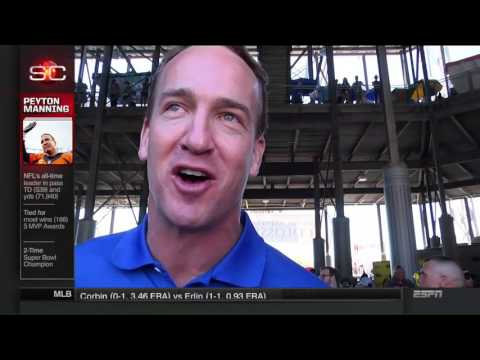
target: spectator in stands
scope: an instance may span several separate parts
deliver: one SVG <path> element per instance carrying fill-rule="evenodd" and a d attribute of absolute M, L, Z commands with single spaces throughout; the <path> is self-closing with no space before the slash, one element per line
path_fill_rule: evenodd
<path fill-rule="evenodd" d="M 467 270 L 464 270 L 464 274 L 465 286 L 467 288 L 471 288 L 475 287 L 474 284 L 474 280 L 471 273 Z"/>
<path fill-rule="evenodd" d="M 355 76 L 355 81 L 352 85 L 352 89 L 354 94 L 356 104 L 360 104 L 363 103 L 363 88 L 362 90 L 363 84 L 364 83 L 358 80 L 358 75 Z"/>
<path fill-rule="evenodd" d="M 76 105 L 83 107 L 85 103 L 86 103 L 88 99 L 87 86 L 85 83 L 81 82 L 76 84 L 75 99 Z"/>
<path fill-rule="evenodd" d="M 372 288 L 373 286 L 372 281 L 369 277 L 364 271 L 359 280 L 359 281 L 356 286 L 358 288 Z"/>
<path fill-rule="evenodd" d="M 375 104 L 381 103 L 382 101 L 382 88 L 381 83 L 378 79 L 378 76 L 376 75 L 374 76 L 374 80 L 372 83 L 374 90 Z"/>
<path fill-rule="evenodd" d="M 346 77 L 342 79 L 344 80 L 340 86 L 341 92 L 341 103 L 349 103 L 351 102 L 351 98 L 350 94 L 351 90 L 351 87 L 349 83 L 347 78 Z"/>
<path fill-rule="evenodd" d="M 118 101 L 121 92 L 120 87 L 116 79 L 113 79 L 111 83 L 110 90 L 110 96 L 111 106 L 113 107 L 117 107 L 118 103 Z"/>
<path fill-rule="evenodd" d="M 319 277 L 321 280 L 332 288 L 338 288 L 339 286 L 337 279 L 337 272 L 335 268 L 328 266 L 323 266 L 322 268 L 321 266 Z"/>
<path fill-rule="evenodd" d="M 400 287 L 405 287 L 414 288 L 415 286 L 413 282 L 406 278 L 405 274 L 405 270 L 399 265 L 397 265 L 393 276 L 391 280 L 387 283 L 385 287 L 393 288 Z"/>
<path fill-rule="evenodd" d="M 132 107 L 136 107 L 135 100 L 135 91 L 131 84 L 127 79 L 125 83 L 123 95 L 123 100 L 124 106 Z"/>
<path fill-rule="evenodd" d="M 465 278 L 464 273 L 455 261 L 447 257 L 440 256 L 427 259 L 424 263 L 420 273 L 420 279 L 419 283 L 420 287 L 431 288 L 460 288 L 465 287 Z"/>
<path fill-rule="evenodd" d="M 335 79 L 335 87 L 336 91 L 335 96 L 337 100 L 337 103 L 342 103 L 342 86 L 338 83 L 338 79 Z"/>
<path fill-rule="evenodd" d="M 301 81 L 298 81 L 296 86 L 293 90 L 292 99 L 292 103 L 295 104 L 303 104 L 302 89 L 301 90 L 302 85 Z"/>

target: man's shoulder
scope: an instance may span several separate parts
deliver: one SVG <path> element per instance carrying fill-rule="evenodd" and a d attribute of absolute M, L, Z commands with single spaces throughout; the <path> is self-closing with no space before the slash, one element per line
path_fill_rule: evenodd
<path fill-rule="evenodd" d="M 127 231 L 93 238 L 75 247 L 75 256 L 77 260 L 79 257 L 90 256 L 104 256 L 110 254 L 120 239 L 127 235 L 131 230 Z"/>
<path fill-rule="evenodd" d="M 127 231 L 104 236 L 94 238 L 76 246 L 75 249 L 75 266 L 76 276 L 88 272 L 93 272 L 98 276 L 98 271 L 107 271 L 114 268 L 112 257 L 113 252 L 120 241 L 134 235 L 133 233 L 134 229 Z"/>
<path fill-rule="evenodd" d="M 324 288 L 329 286 L 325 284 L 314 275 L 270 245 L 266 244 L 266 260 L 264 274 L 262 281 L 262 287 L 281 287 L 304 288 Z"/>
<path fill-rule="evenodd" d="M 62 159 L 69 163 L 71 163 L 73 160 L 73 156 L 72 152 L 66 152 L 62 154 Z"/>

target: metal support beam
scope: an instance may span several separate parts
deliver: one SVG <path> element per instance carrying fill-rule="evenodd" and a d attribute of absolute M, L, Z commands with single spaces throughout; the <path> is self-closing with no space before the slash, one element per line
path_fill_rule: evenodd
<path fill-rule="evenodd" d="M 296 129 L 294 135 L 294 137 L 293 142 L 290 143 L 291 145 L 290 151 L 291 149 L 290 156 L 290 161 L 292 164 L 295 160 L 295 156 L 296 150 L 298 146 L 299 139 L 300 133 L 300 129 Z"/>
<path fill-rule="evenodd" d="M 314 267 L 317 274 L 319 274 L 321 267 L 325 265 L 325 261 L 324 240 L 321 236 L 320 201 L 320 192 L 319 185 L 320 187 L 318 158 L 314 158 L 314 167 L 315 171 L 314 178 L 314 201 L 315 223 L 315 238 L 313 239 L 314 259 Z"/>
<path fill-rule="evenodd" d="M 412 198 L 408 173 L 408 169 L 400 163 L 397 165 L 393 165 L 386 168 L 384 172 L 385 180 L 384 190 L 390 240 L 390 248 L 392 267 L 393 270 L 397 265 L 401 265 L 405 270 L 408 278 L 412 277 L 414 272 L 418 271 L 418 266 L 416 260 L 416 244 L 414 227 L 413 222 L 413 213 L 411 203 Z"/>
<path fill-rule="evenodd" d="M 336 86 L 334 66 L 334 55 L 333 46 L 326 46 L 326 52 L 330 106 L 332 135 L 333 154 L 334 164 L 335 197 L 336 217 L 333 221 L 334 231 L 335 262 L 335 266 L 340 275 L 340 281 L 344 278 L 352 278 L 352 267 L 349 226 L 349 219 L 344 216 L 344 202 L 343 183 L 342 162 L 340 148 L 340 142 L 339 129 L 340 125 L 337 112 L 336 95 Z"/>
<path fill-rule="evenodd" d="M 417 81 L 418 77 L 418 70 L 416 74 L 415 69 L 413 57 L 413 53 L 412 46 L 409 46 L 409 51 L 412 73 L 413 79 L 413 83 L 415 83 Z"/>
<path fill-rule="evenodd" d="M 408 63 L 406 55 L 406 50 L 405 46 L 403 50 L 401 53 L 402 61 L 404 65 L 406 81 L 407 82 L 407 86 L 411 86 L 410 77 Z"/>
<path fill-rule="evenodd" d="M 401 66 L 402 71 L 402 75 L 404 83 L 404 87 L 408 87 L 407 86 L 406 71 L 404 62 L 403 61 L 402 52 L 399 53 Z"/>
<path fill-rule="evenodd" d="M 121 45 L 117 45 L 117 47 L 121 53 L 122 55 L 125 59 L 128 65 L 127 68 L 127 72 L 129 72 L 129 69 L 134 73 L 136 74 L 137 73 L 131 62 L 130 58 L 129 58 L 127 53 L 124 51 L 122 46 Z"/>
<path fill-rule="evenodd" d="M 396 128 L 395 117 L 391 95 L 386 50 L 385 46 L 377 46 L 377 56 L 381 85 L 381 89 L 383 97 L 383 108 L 386 121 L 385 120 L 386 127 L 388 150 L 389 148 L 390 161 L 392 165 L 396 165 L 400 163 L 398 140 Z"/>
<path fill-rule="evenodd" d="M 153 53 L 152 70 L 152 74 L 154 74 L 157 69 L 159 65 L 160 50 L 160 46 L 158 45 L 156 45 Z"/>
<path fill-rule="evenodd" d="M 290 67 L 290 70 L 294 68 L 294 67 L 301 58 L 305 53 L 306 51 L 307 53 L 308 48 L 305 48 L 301 53 Z"/>
<path fill-rule="evenodd" d="M 419 64 L 420 54 L 419 47 L 417 44 L 417 48 L 416 65 L 416 74 L 417 76 L 415 80 L 416 82 L 419 78 L 419 75 L 420 71 Z"/>
<path fill-rule="evenodd" d="M 425 169 L 424 173 L 425 177 L 426 190 L 428 199 L 429 207 L 431 222 L 433 237 L 436 237 L 436 220 L 434 216 L 433 205 L 433 200 L 432 200 L 430 175 L 428 169 Z"/>
<path fill-rule="evenodd" d="M 443 45 L 440 46 L 440 47 L 442 63 L 443 71 L 444 76 L 446 85 L 447 93 L 447 97 L 451 96 L 450 95 L 450 88 L 448 76 L 446 69 L 445 50 Z"/>
<path fill-rule="evenodd" d="M 416 195 L 416 199 L 417 203 L 418 211 L 421 223 L 422 237 L 423 245 L 425 249 L 427 247 L 427 243 L 424 228 L 425 228 L 424 219 L 422 213 L 422 206 L 420 200 L 420 193 L 417 193 Z"/>
<path fill-rule="evenodd" d="M 456 118 L 453 114 L 450 118 L 459 131 L 465 138 L 470 144 L 476 148 L 478 148 L 480 147 L 479 143 L 465 128 Z"/>
<path fill-rule="evenodd" d="M 325 143 L 323 148 L 320 153 L 321 159 L 324 160 L 326 159 L 327 163 L 328 162 L 331 160 L 327 158 L 327 156 L 331 143 L 332 135 L 333 134 L 329 133 L 328 137 Z"/>
<path fill-rule="evenodd" d="M 94 140 L 92 146 L 92 150 L 90 158 L 89 171 L 89 179 L 86 197 L 85 210 L 85 214 L 84 219 L 88 221 L 93 221 L 93 216 L 95 201 L 95 195 L 101 144 L 103 118 L 105 110 L 108 87 L 111 61 L 112 57 L 113 46 L 105 46 L 104 57 L 103 61 L 101 82 L 99 100 L 94 131 Z M 89 235 L 93 237 L 94 233 L 89 234 L 84 232 L 81 234 L 85 236 Z M 88 238 L 83 238 L 78 240 L 81 242 Z"/>
<path fill-rule="evenodd" d="M 123 186 L 123 191 L 122 188 L 116 189 L 111 185 L 107 184 L 113 190 L 107 192 L 100 190 L 96 191 L 97 195 L 106 195 L 110 196 L 94 211 L 94 215 L 97 212 L 104 206 L 115 196 L 118 194 L 131 195 L 139 195 L 139 191 L 135 189 L 130 190 L 126 190 Z M 128 179 L 127 178 L 127 182 L 133 179 L 138 174 L 138 170 L 135 174 Z"/>
<path fill-rule="evenodd" d="M 95 102 L 96 90 L 98 74 L 99 65 L 101 57 L 101 52 L 100 48 L 97 48 L 96 53 L 95 61 L 94 72 L 92 76 L 91 96 L 90 99 L 90 108 L 96 107 L 95 106 Z"/>
<path fill-rule="evenodd" d="M 332 46 L 327 46 L 326 49 L 328 69 L 329 89 L 330 106 L 332 130 L 332 139 L 333 153 L 334 167 L 335 189 L 335 197 L 337 217 L 344 217 L 344 207 L 343 184 L 342 162 L 339 129 L 340 125 L 337 113 L 337 105 L 335 100 L 336 88 L 334 67 L 333 48 Z"/>
<path fill-rule="evenodd" d="M 351 161 L 354 156 L 358 150 L 361 144 L 364 140 L 365 139 L 367 134 L 369 131 L 375 124 L 374 122 L 370 122 L 365 128 L 365 129 L 360 137 L 357 141 L 350 153 L 349 158 L 348 156 L 348 161 Z"/>
<path fill-rule="evenodd" d="M 308 72 L 309 80 L 314 80 L 313 63 L 313 52 L 312 45 L 308 45 L 307 48 L 308 53 L 307 57 L 308 65 Z"/>
<path fill-rule="evenodd" d="M 87 46 L 83 45 L 81 47 L 81 54 L 79 67 L 79 71 L 77 81 L 78 84 L 82 82 L 83 82 L 84 71 L 86 62 L 86 47 Z"/>
<path fill-rule="evenodd" d="M 424 83 L 425 99 L 429 116 L 429 121 L 432 135 L 432 153 L 436 171 L 436 178 L 439 191 L 439 197 L 442 214 L 439 220 L 442 237 L 442 251 L 444 255 L 457 260 L 457 246 L 456 242 L 453 218 L 447 213 L 445 190 L 443 182 L 441 164 L 439 158 L 439 137 L 437 125 L 437 120 L 430 105 L 431 99 L 427 66 L 424 49 L 424 46 L 419 46 L 419 52 L 422 60 L 422 64 L 424 79 Z"/>
<path fill-rule="evenodd" d="M 112 206 L 111 210 L 111 214 L 110 225 L 109 234 L 113 234 L 114 233 L 115 215 L 116 207 L 114 206 Z"/>
<path fill-rule="evenodd" d="M 151 62 L 153 62 L 152 58 L 146 55 L 141 51 L 137 49 L 137 48 L 132 45 L 129 46 L 138 53 L 144 58 L 145 58 Z"/>
<path fill-rule="evenodd" d="M 390 246 L 392 270 L 399 264 L 406 270 L 407 277 L 411 277 L 416 270 L 417 272 L 415 235 L 411 202 L 411 192 L 408 169 L 405 164 L 401 161 L 399 152 L 398 139 L 395 121 L 395 115 L 391 96 L 387 57 L 385 46 L 377 46 L 377 55 L 380 80 L 382 85 L 381 89 L 383 97 L 382 103 L 385 117 L 385 121 L 390 161 L 389 166 L 384 169 L 384 192 L 390 240 Z M 408 124 L 407 122 L 402 130 L 404 131 Z"/>
<path fill-rule="evenodd" d="M 431 247 L 430 238 L 428 219 L 425 201 L 425 193 L 422 189 L 420 193 L 421 206 L 422 210 L 421 214 L 422 224 L 422 233 L 426 239 L 426 247 L 429 248 Z M 421 181 L 421 186 L 423 189 L 425 184 L 424 179 L 424 171 L 420 171 Z"/>
<path fill-rule="evenodd" d="M 428 248 L 431 248 L 431 242 L 428 220 L 426 205 L 425 201 L 425 197 L 423 192 L 420 193 L 422 205 L 422 219 L 423 219 L 422 223 L 424 224 L 424 228 L 426 239 L 426 243 Z"/>
<path fill-rule="evenodd" d="M 137 154 L 139 150 L 139 149 L 138 145 L 135 143 L 127 133 L 122 133 L 122 135 L 125 139 L 128 144 L 134 149 Z"/>
<path fill-rule="evenodd" d="M 404 134 L 411 122 L 407 122 L 401 126 L 395 138 L 397 139 L 396 145 L 397 147 L 397 152 L 399 155 L 398 146 L 398 141 L 400 137 Z M 379 153 L 377 157 L 377 161 L 381 159 L 388 151 L 390 149 L 388 141 L 389 141 L 387 137 L 387 144 Z"/>
<path fill-rule="evenodd" d="M 131 203 L 130 197 L 128 193 L 126 193 L 127 200 L 134 219 L 137 225 L 139 224 L 139 220 L 137 220 L 134 209 L 133 208 L 132 201 Z M 126 192 L 126 187 L 125 190 Z"/>
<path fill-rule="evenodd" d="M 369 90 L 369 86 L 368 77 L 367 68 L 366 59 L 365 55 L 362 55 L 363 68 L 364 72 L 364 78 L 366 90 L 367 91 Z"/>
<path fill-rule="evenodd" d="M 469 205 L 468 202 L 468 198 L 464 198 L 464 203 L 468 226 L 470 238 L 472 243 L 474 240 L 474 234 L 472 226 L 472 222 Z"/>
<path fill-rule="evenodd" d="M 474 178 L 474 175 L 463 165 L 459 163 L 456 163 L 456 166 L 462 170 L 469 178 Z"/>
<path fill-rule="evenodd" d="M 382 261 L 385 261 L 386 260 L 386 256 L 384 248 L 383 231 L 381 213 L 380 204 L 378 203 L 376 204 L 377 212 L 378 225 L 379 231 L 380 247 L 381 253 L 381 257 Z"/>

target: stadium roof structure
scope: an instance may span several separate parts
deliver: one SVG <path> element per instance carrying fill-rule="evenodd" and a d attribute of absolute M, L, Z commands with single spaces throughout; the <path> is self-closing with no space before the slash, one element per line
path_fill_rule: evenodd
<path fill-rule="evenodd" d="M 302 209 L 314 207 L 314 161 L 318 161 L 320 178 L 320 196 L 328 200 L 334 197 L 334 187 L 330 104 L 289 104 L 286 99 L 275 98 L 269 105 L 269 129 L 266 135 L 266 150 L 259 176 L 249 178 L 244 198 L 243 206 L 250 209 Z M 431 132 L 429 120 L 430 110 L 434 115 L 438 132 L 439 154 L 447 197 L 452 199 L 480 195 L 480 89 L 474 89 L 468 92 L 444 99 L 428 107 L 421 103 L 393 103 L 400 156 L 408 168 L 412 191 L 412 202 L 418 202 L 420 192 L 426 191 L 425 180 L 427 174 L 431 191 L 435 190 Z M 340 124 L 339 130 L 345 204 L 371 204 L 383 202 L 383 170 L 389 163 L 384 111 L 381 104 L 337 104 L 337 114 Z M 96 192 L 97 202 L 110 197 L 122 202 L 128 194 L 130 202 L 137 202 L 145 190 L 145 164 L 138 159 L 139 136 L 146 107 L 124 107 L 112 108 L 107 106 L 102 117 L 101 150 L 99 156 Z M 89 167 L 93 143 L 96 139 L 94 127 L 98 118 L 98 107 L 82 107 L 77 110 L 77 147 L 75 153 L 75 181 L 79 188 L 87 189 L 90 178 Z M 155 50 L 154 45 L 142 46 L 116 46 L 112 56 L 125 55 L 151 58 Z M 343 45 L 334 47 L 334 55 L 375 54 L 375 46 L 353 46 Z M 291 55 L 301 55 L 307 46 L 293 45 L 289 50 Z M 273 86 L 287 87 L 286 78 L 278 79 L 270 74 Z M 387 46 L 387 53 L 399 54 L 406 46 Z M 85 46 L 87 57 L 95 56 L 98 46 Z M 248 46 L 251 53 L 261 57 L 259 46 Z M 311 46 L 312 51 L 323 51 L 324 46 Z M 160 46 L 160 52 L 168 50 L 170 46 Z M 81 47 L 77 45 L 77 55 L 81 54 Z"/>

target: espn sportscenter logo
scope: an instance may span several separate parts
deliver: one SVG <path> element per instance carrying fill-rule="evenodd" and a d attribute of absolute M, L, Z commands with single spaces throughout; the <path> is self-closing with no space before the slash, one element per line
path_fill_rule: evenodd
<path fill-rule="evenodd" d="M 30 66 L 29 71 L 29 78 L 31 81 L 48 83 L 65 81 L 67 77 L 66 72 L 66 67 L 62 65 L 57 65 L 53 60 L 48 60 L 43 62 L 39 65 Z"/>

